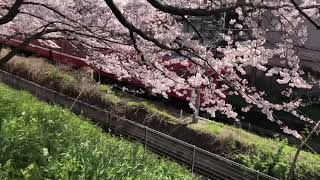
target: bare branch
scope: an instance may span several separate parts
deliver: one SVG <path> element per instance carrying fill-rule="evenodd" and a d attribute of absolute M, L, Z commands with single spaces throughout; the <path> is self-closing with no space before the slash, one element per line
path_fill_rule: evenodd
<path fill-rule="evenodd" d="M 181 17 L 186 23 L 190 25 L 199 37 L 200 38 L 200 42 L 203 43 L 204 39 L 204 38 L 200 32 L 190 20 L 184 16 L 181 16 Z"/>
<path fill-rule="evenodd" d="M 320 29 L 320 25 L 318 25 L 315 21 L 311 19 L 311 17 L 307 15 L 295 1 L 296 0 L 290 0 L 290 1 L 299 12 L 299 13 L 307 19 L 311 24 L 315 26 L 318 31 Z"/>
<path fill-rule="evenodd" d="M 186 15 L 195 16 L 204 16 L 219 15 L 220 13 L 236 9 L 238 7 L 253 7 L 253 4 L 249 3 L 245 3 L 244 1 L 238 1 L 237 3 L 230 5 L 226 7 L 212 8 L 205 8 L 207 9 L 201 8 L 187 8 L 174 6 L 160 2 L 159 0 L 147 0 L 153 7 L 163 12 L 168 13 L 174 15 L 182 16 Z M 255 5 L 256 8 L 274 10 L 286 7 L 292 7 L 292 4 L 288 4 L 276 5 L 273 6 L 261 4 L 262 5 Z M 300 7 L 298 8 L 302 9 L 306 9 L 319 8 L 320 4 L 316 4 L 312 5 Z"/>
<path fill-rule="evenodd" d="M 51 24 L 47 24 L 43 29 L 43 30 L 32 35 L 28 37 L 20 44 L 8 53 L 7 55 L 0 59 L 0 67 L 2 67 L 14 57 L 19 51 L 24 49 L 26 47 L 34 40 L 38 39 L 44 35 L 49 33 L 63 31 L 60 29 L 47 29 L 47 27 Z"/>
<path fill-rule="evenodd" d="M 19 8 L 20 8 L 24 1 L 25 0 L 16 0 L 15 2 L 6 14 L 0 18 L 0 25 L 5 24 L 13 20 L 19 12 Z"/>
<path fill-rule="evenodd" d="M 170 50 L 172 50 L 173 49 L 161 43 L 157 40 L 154 38 L 147 35 L 146 33 L 139 29 L 129 22 L 127 20 L 123 15 L 116 5 L 114 4 L 113 0 L 105 0 L 106 3 L 109 7 L 115 16 L 122 25 L 130 31 L 134 32 L 143 38 L 154 43 L 154 44 L 163 49 Z"/>

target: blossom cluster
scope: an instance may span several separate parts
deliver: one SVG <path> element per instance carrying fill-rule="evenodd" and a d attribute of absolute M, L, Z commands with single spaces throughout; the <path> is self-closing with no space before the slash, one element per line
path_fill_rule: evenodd
<path fill-rule="evenodd" d="M 299 137 L 297 132 L 291 130 L 278 119 L 274 117 L 274 111 L 286 111 L 298 117 L 302 120 L 314 123 L 310 119 L 298 113 L 297 109 L 301 104 L 301 99 L 290 100 L 281 104 L 276 104 L 267 99 L 271 95 L 266 91 L 259 90 L 243 76 L 249 75 L 247 69 L 256 69 L 263 72 L 266 77 L 276 77 L 276 82 L 287 87 L 279 96 L 290 97 L 294 89 L 309 89 L 313 86 L 303 78 L 303 73 L 300 69 L 300 60 L 294 47 L 295 43 L 303 45 L 308 37 L 307 21 L 290 2 L 290 0 L 265 0 L 239 1 L 235 0 L 221 1 L 195 0 L 166 0 L 161 3 L 174 7 L 192 10 L 215 11 L 223 8 L 236 14 L 226 23 L 236 30 L 226 30 L 222 32 L 226 44 L 220 45 L 214 51 L 192 35 L 183 31 L 184 20 L 188 15 L 182 17 L 164 12 L 145 1 L 123 1 L 114 3 L 125 20 L 130 26 L 126 25 L 120 20 L 103 0 L 67 0 L 63 1 L 43 0 L 28 0 L 20 9 L 20 13 L 10 22 L 0 26 L 0 34 L 9 37 L 17 35 L 27 37 L 46 28 L 58 29 L 57 31 L 46 34 L 42 37 L 41 42 L 48 46 L 57 48 L 55 42 L 48 39 L 62 39 L 82 46 L 81 51 L 86 54 L 82 59 L 90 64 L 102 69 L 106 72 L 114 75 L 119 79 L 125 79 L 139 82 L 143 86 L 151 89 L 153 93 L 159 94 L 165 97 L 172 93 L 190 100 L 192 108 L 194 102 L 190 96 L 191 92 L 196 88 L 200 88 L 201 104 L 201 110 L 207 111 L 213 118 L 218 111 L 230 118 L 238 120 L 238 115 L 231 104 L 227 101 L 229 95 L 236 95 L 241 97 L 250 105 L 241 109 L 246 112 L 255 106 L 272 121 L 282 126 L 284 132 Z M 315 19 L 319 18 L 318 0 L 303 0 L 300 6 L 305 7 L 304 11 L 311 17 Z M 8 10 L 4 7 L 14 3 L 14 0 L 0 0 L 0 13 L 5 14 Z M 174 52 L 180 53 L 180 58 L 167 61 L 163 57 Z M 270 37 L 278 39 L 276 43 L 270 47 L 267 43 Z M 234 35 L 247 36 L 246 40 L 240 41 L 236 40 Z M 168 68 L 178 64 L 182 67 L 179 71 Z M 217 58 L 217 52 L 223 55 Z"/>

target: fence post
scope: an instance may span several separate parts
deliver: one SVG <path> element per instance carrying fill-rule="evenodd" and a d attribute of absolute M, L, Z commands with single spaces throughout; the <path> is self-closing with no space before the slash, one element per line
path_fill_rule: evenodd
<path fill-rule="evenodd" d="M 191 146 L 193 147 L 193 153 L 192 160 L 191 169 L 193 175 L 194 169 L 194 163 L 195 159 L 196 147 L 195 145 Z"/>
<path fill-rule="evenodd" d="M 109 118 L 108 127 L 109 133 L 111 131 L 111 127 L 112 117 L 112 113 L 110 113 Z"/>
<path fill-rule="evenodd" d="M 9 76 L 10 78 L 11 84 L 12 82 L 13 87 L 17 88 L 15 78 L 13 76 Z"/>
<path fill-rule="evenodd" d="M 147 146 L 147 137 L 148 127 L 145 126 L 145 138 L 144 147 L 146 150 Z"/>
<path fill-rule="evenodd" d="M 38 95 L 38 86 L 36 84 L 35 87 L 36 97 L 39 98 Z"/>
<path fill-rule="evenodd" d="M 7 84 L 12 86 L 17 89 L 25 89 L 31 91 L 29 86 L 23 86 L 23 82 L 30 85 L 30 82 L 25 80 L 26 79 L 18 78 L 10 74 L 2 72 L 0 69 L 0 80 L 4 81 Z M 52 98 L 49 98 L 50 101 L 54 102 L 55 96 L 68 101 L 68 97 L 57 92 L 49 89 L 42 86 L 33 84 L 32 86 L 36 86 L 36 94 L 41 94 L 38 96 L 42 96 L 44 100 L 47 94 L 52 94 Z M 117 124 L 120 120 L 125 119 L 115 114 L 110 113 L 106 116 L 109 117 L 108 125 L 106 125 L 111 132 L 112 126 L 113 117 L 115 117 L 114 130 L 115 135 L 118 127 L 118 134 L 125 133 L 126 128 L 120 129 L 123 127 L 127 127 L 122 124 Z M 179 140 L 178 142 L 184 147 L 193 151 L 192 157 L 191 168 L 192 173 L 194 173 L 196 151 L 198 150 L 199 161 L 200 155 L 200 149 L 193 145 L 189 145 L 185 143 L 181 144 Z M 158 132 L 151 129 L 149 131 L 149 127 L 145 127 L 145 139 L 140 136 L 137 138 L 143 143 L 144 139 L 144 148 L 146 149 L 148 144 L 148 130 L 150 133 L 150 140 L 151 138 L 150 145 L 151 145 L 153 135 L 151 134 Z M 265 174 L 260 172 L 256 172 L 256 176 L 257 180 L 262 179 L 275 179 Z M 159 153 L 169 153 L 168 149 L 159 149 Z M 215 154 L 213 157 L 213 153 L 208 153 L 210 152 L 203 151 L 211 157 L 217 158 Z M 250 175 L 254 176 L 254 174 L 251 174 L 255 171 L 248 169 L 245 170 L 250 173 Z M 165 138 L 167 135 L 159 134 L 159 138 Z M 64 105 L 63 101 L 59 100 L 57 104 Z M 228 163 L 233 162 L 228 160 L 222 159 L 224 162 Z M 187 161 L 190 161 L 189 157 L 189 152 L 187 157 L 183 156 L 183 157 L 187 158 Z M 197 162 L 199 167 L 203 162 Z M 140 131 L 143 130 L 139 124 Z M 159 145 L 160 147 L 164 147 L 160 144 Z M 1 76 L 1 73 L 5 73 L 3 74 Z M 180 160 L 177 158 L 178 162 Z M 204 172 L 203 175 L 206 175 Z M 209 176 L 211 174 L 207 174 Z M 46 92 L 43 94 L 41 93 Z"/>

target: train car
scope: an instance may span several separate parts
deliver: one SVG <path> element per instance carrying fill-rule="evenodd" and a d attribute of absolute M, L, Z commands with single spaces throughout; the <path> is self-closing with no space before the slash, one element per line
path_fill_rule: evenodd
<path fill-rule="evenodd" d="M 81 48 L 64 40 L 57 40 L 53 41 L 56 45 L 56 47 L 47 45 L 37 40 L 31 43 L 22 50 L 28 52 L 29 52 L 38 56 L 46 58 L 54 64 L 63 64 L 71 67 L 75 69 L 90 69 L 101 76 L 109 79 L 118 80 L 114 74 L 106 72 L 96 67 L 89 64 L 83 60 L 86 56 L 81 50 Z M 12 47 L 16 47 L 23 42 L 18 39 L 11 38 L 10 40 L 6 40 L 4 36 L 0 36 L 0 43 Z"/>
<path fill-rule="evenodd" d="M 22 50 L 25 51 L 30 52 L 38 56 L 43 57 L 55 63 L 64 64 L 76 69 L 91 69 L 102 78 L 110 79 L 115 82 L 119 82 L 119 81 L 115 74 L 110 73 L 106 72 L 101 69 L 89 64 L 82 59 L 85 58 L 85 54 L 81 52 L 81 47 L 76 47 L 78 46 L 72 44 L 67 41 L 59 40 L 55 40 L 54 42 L 58 47 L 46 46 L 45 44 L 38 41 L 34 41 Z M 191 62 L 182 57 L 180 57 L 176 54 L 169 54 L 163 57 L 163 61 L 170 61 L 174 59 L 175 63 L 170 63 L 165 67 L 171 70 L 177 72 L 177 74 L 186 76 L 191 75 L 186 73 L 185 68 L 191 65 Z M 192 92 L 191 90 L 180 90 L 177 92 L 169 92 L 168 95 L 169 97 L 180 100 L 180 101 L 189 102 Z M 13 47 L 15 47 L 22 43 L 22 41 L 18 39 L 13 39 L 7 40 L 2 36 L 0 36 L 0 43 Z M 149 89 L 143 85 L 143 83 L 136 79 L 122 79 L 121 82 L 127 84 L 140 88 Z M 213 74 L 211 75 L 213 78 L 217 78 L 217 75 Z M 201 103 L 203 100 L 201 96 Z"/>

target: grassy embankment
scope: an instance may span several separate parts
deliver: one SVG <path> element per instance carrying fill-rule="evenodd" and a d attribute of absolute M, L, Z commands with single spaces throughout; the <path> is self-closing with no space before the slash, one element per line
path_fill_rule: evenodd
<path fill-rule="evenodd" d="M 155 120 L 161 124 L 160 122 L 165 122 L 174 124 L 178 124 L 179 120 L 171 110 L 150 101 L 113 91 L 108 85 L 100 85 L 89 80 L 83 80 L 83 76 L 69 70 L 51 65 L 38 58 L 27 58 L 17 57 L 9 64 L 9 70 L 13 73 L 43 85 L 75 97 L 82 91 L 82 100 L 98 104 L 106 107 L 110 110 L 121 115 L 127 115 L 127 112 L 131 112 L 131 116 L 138 110 L 143 109 L 149 118 Z M 288 170 L 291 161 L 296 150 L 295 148 L 290 146 L 285 142 L 261 137 L 236 128 L 219 123 L 213 122 L 196 124 L 189 124 L 185 130 L 188 130 L 188 135 L 182 132 L 177 136 L 183 139 L 196 144 L 206 144 L 198 146 L 203 148 L 210 147 L 208 149 L 221 155 L 245 165 L 260 171 L 283 179 Z M 297 172 L 296 174 L 298 179 L 310 179 L 316 176 L 320 176 L 320 156 L 307 152 L 302 152 L 297 165 Z"/>
<path fill-rule="evenodd" d="M 56 106 L 51 106 L 39 101 L 28 93 L 11 89 L 0 83 L 0 179 L 127 179 L 197 179 L 200 177 L 193 177 L 189 171 L 175 163 L 162 159 L 148 151 L 144 150 L 143 146 L 139 144 L 130 142 L 121 138 L 114 137 L 103 132 L 97 127 L 91 124 L 86 120 L 77 116 L 66 110 Z"/>

